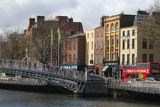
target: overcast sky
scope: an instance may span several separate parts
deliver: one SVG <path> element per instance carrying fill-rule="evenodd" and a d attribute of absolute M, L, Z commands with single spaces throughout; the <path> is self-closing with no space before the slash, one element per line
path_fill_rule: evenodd
<path fill-rule="evenodd" d="M 43 15 L 46 16 L 46 19 L 53 19 L 55 16 L 60 15 L 66 15 L 70 17 L 73 17 L 75 21 L 82 22 L 83 25 L 85 30 L 99 26 L 100 21 L 99 21 L 101 16 L 104 15 L 112 15 L 121 13 L 122 11 L 127 14 L 136 14 L 137 9 L 148 9 L 151 4 L 152 4 L 154 0 L 0 0 L 0 11 L 1 15 L 0 20 L 0 27 L 3 28 L 8 27 L 12 27 L 18 29 L 23 29 L 27 28 L 28 24 L 28 21 L 30 17 L 35 17 L 39 15 Z"/>

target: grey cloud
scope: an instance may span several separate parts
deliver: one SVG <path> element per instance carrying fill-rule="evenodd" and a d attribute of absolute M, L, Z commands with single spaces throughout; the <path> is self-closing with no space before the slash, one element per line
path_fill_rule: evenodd
<path fill-rule="evenodd" d="M 100 21 L 99 21 L 101 16 L 104 15 L 108 15 L 117 14 L 123 11 L 126 13 L 131 14 L 135 14 L 138 8 L 143 9 L 145 9 L 149 7 L 149 3 L 150 4 L 155 0 L 5 0 L 1 0 L 0 9 L 1 15 L 0 26 L 6 26 L 11 25 L 9 26 L 17 27 L 23 29 L 27 27 L 28 23 L 28 18 L 32 17 L 36 17 L 38 15 L 44 15 L 49 19 L 56 16 L 57 15 L 68 15 L 69 17 L 73 17 L 76 21 L 80 21 L 83 22 L 84 28 L 87 29 L 92 28 L 98 26 Z"/>

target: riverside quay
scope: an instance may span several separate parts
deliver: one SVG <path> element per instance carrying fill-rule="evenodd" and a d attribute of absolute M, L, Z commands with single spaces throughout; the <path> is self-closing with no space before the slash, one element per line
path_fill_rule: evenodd
<path fill-rule="evenodd" d="M 147 75 L 153 75 L 160 74 L 154 70 L 152 73 L 152 67 L 150 68 L 146 68 L 153 64 L 154 63 L 148 64 L 149 63 L 144 64 L 140 63 L 139 65 L 138 62 L 136 67 L 122 66 L 124 67 L 117 66 L 116 62 L 106 62 L 106 66 L 110 64 L 110 67 L 105 67 L 103 68 L 107 70 L 104 72 L 105 76 L 96 75 L 88 72 L 87 69 L 84 71 L 80 71 L 73 69 L 67 70 L 63 68 L 58 69 L 56 68 L 49 68 L 44 65 L 41 63 L 37 63 L 36 65 L 32 62 L 28 62 L 20 60 L 6 60 L 2 59 L 4 60 L 0 60 L 1 70 L 2 77 L 0 82 L 2 86 L 0 87 L 7 85 L 7 84 L 13 86 L 22 86 L 22 90 L 24 89 L 23 87 L 40 87 L 42 88 L 49 85 L 55 87 L 59 87 L 59 89 L 63 89 L 63 91 L 75 94 L 86 95 L 93 95 L 98 96 L 96 95 L 107 96 L 111 96 L 115 97 L 125 95 L 126 97 L 125 93 L 128 93 L 128 95 L 146 97 L 146 96 L 159 97 L 160 93 L 160 82 L 152 79 L 155 79 L 153 78 L 144 76 Z M 138 77 L 135 76 L 140 76 Z"/>

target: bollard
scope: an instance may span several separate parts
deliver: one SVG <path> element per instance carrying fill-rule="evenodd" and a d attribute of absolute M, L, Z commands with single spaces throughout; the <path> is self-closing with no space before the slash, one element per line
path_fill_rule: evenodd
<path fill-rule="evenodd" d="M 87 68 L 85 66 L 85 81 L 87 81 Z"/>
<path fill-rule="evenodd" d="M 116 90 L 113 90 L 113 98 L 116 98 L 117 97 L 117 93 Z"/>

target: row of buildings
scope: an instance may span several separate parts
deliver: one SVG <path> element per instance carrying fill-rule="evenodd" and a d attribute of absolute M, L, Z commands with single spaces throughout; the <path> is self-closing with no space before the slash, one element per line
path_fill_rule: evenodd
<path fill-rule="evenodd" d="M 93 66 L 97 69 L 101 71 L 104 66 L 104 62 L 107 61 L 116 61 L 120 60 L 120 64 L 134 64 L 138 62 L 160 62 L 160 58 L 159 55 L 160 49 L 159 47 L 154 45 L 154 41 L 153 40 L 152 35 L 146 35 L 142 30 L 142 23 L 147 22 L 145 21 L 149 20 L 149 16 L 150 14 L 145 11 L 138 10 L 136 15 L 129 15 L 122 13 L 117 15 L 111 16 L 104 16 L 101 18 L 101 22 L 99 27 L 92 29 L 86 31 L 86 60 L 86 64 L 89 66 Z"/>
<path fill-rule="evenodd" d="M 25 34 L 26 38 L 30 41 L 34 36 L 38 36 L 42 35 L 46 36 L 50 35 L 50 30 L 52 29 L 54 33 L 55 37 L 55 44 L 57 44 L 57 31 L 59 27 L 62 33 L 62 39 L 60 43 L 60 51 L 61 52 L 57 52 L 57 45 L 54 45 L 53 49 L 52 58 L 49 57 L 51 55 L 47 55 L 48 57 L 48 61 L 53 61 L 55 66 L 57 62 L 57 54 L 59 53 L 60 57 L 60 65 L 64 67 L 77 69 L 82 70 L 87 66 L 89 68 L 93 68 L 100 72 L 104 66 L 104 61 L 116 61 L 120 58 L 120 64 L 134 64 L 138 62 L 160 62 L 159 56 L 160 48 L 154 46 L 153 42 L 152 37 L 147 35 L 143 35 L 139 29 L 139 25 L 144 22 L 148 20 L 149 14 L 145 11 L 138 10 L 136 15 L 129 15 L 122 13 L 117 15 L 109 16 L 102 16 L 100 20 L 100 24 L 98 27 L 90 29 L 84 32 L 83 27 L 81 22 L 73 22 L 73 18 L 69 18 L 66 16 L 58 16 L 52 20 L 46 21 L 44 16 L 37 16 L 37 21 L 35 21 L 35 18 L 29 18 L 29 24 L 28 29 L 25 30 Z M 29 56 L 34 59 L 34 48 L 29 46 Z M 38 43 L 41 45 L 41 42 Z"/>

